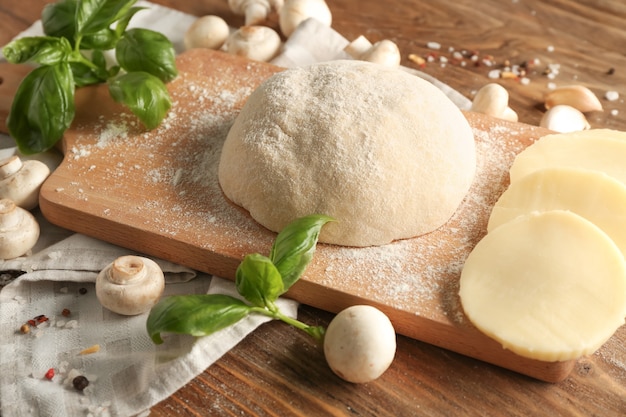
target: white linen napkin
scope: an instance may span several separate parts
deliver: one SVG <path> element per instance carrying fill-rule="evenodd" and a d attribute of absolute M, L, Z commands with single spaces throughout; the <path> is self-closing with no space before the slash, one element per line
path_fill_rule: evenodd
<path fill-rule="evenodd" d="M 184 336 L 169 336 L 163 345 L 156 346 L 150 341 L 145 328 L 146 314 L 133 317 L 119 316 L 101 307 L 95 295 L 95 278 L 101 269 L 116 258 L 133 252 L 104 242 L 57 228 L 38 215 L 43 233 L 31 256 L 0 262 L 0 271 L 17 270 L 26 272 L 0 291 L 0 414 L 5 417 L 20 416 L 48 417 L 84 415 L 119 416 L 147 415 L 151 407 L 171 395 L 213 363 L 268 318 L 250 317 L 214 335 L 196 339 Z M 285 68 L 340 58 L 348 58 L 342 49 L 350 42 L 334 30 L 310 19 L 301 25 L 285 44 L 282 53 L 272 62 Z M 233 283 L 164 261 L 155 259 L 165 272 L 167 284 L 165 294 L 212 293 L 236 294 Z M 154 28 L 170 38 L 179 52 L 183 50 L 183 34 L 196 17 L 147 2 L 139 2 L 148 9 L 137 14 L 132 21 L 132 26 Z M 469 101 L 451 88 L 427 75 L 409 68 L 402 68 L 432 82 L 440 88 L 461 108 L 468 108 Z M 50 319 L 27 334 L 20 334 L 20 326 L 28 320 L 42 314 Z M 78 373 L 85 375 L 92 383 L 81 393 L 71 386 L 70 377 Z M 296 317 L 298 304 L 294 300 L 280 299 L 278 304 L 287 315 Z M 0 149 L 0 157 L 17 152 L 9 138 L 0 136 Z M 42 30 L 39 21 L 17 37 L 41 35 Z M 100 351 L 87 355 L 79 355 L 80 350 L 98 344 Z M 49 164 L 59 163 L 56 155 L 42 155 Z M 49 381 L 44 375 L 52 367 L 57 375 Z M 68 318 L 61 314 L 63 309 L 71 310 Z"/>
<path fill-rule="evenodd" d="M 52 416 L 97 415 L 130 416 L 139 414 L 175 392 L 227 352 L 267 318 L 258 316 L 251 316 L 230 327 L 210 336 L 198 338 L 168 335 L 162 345 L 154 345 L 148 336 L 145 326 L 147 314 L 129 317 L 114 314 L 102 307 L 96 298 L 94 282 L 98 272 L 117 257 L 134 252 L 79 234 L 75 234 L 32 256 L 4 262 L 0 269 L 16 269 L 28 272 L 0 291 L 0 392 L 2 416 Z M 169 262 L 156 259 L 166 275 L 166 294 L 219 293 L 237 295 L 232 282 L 202 274 Z M 20 332 L 20 325 L 42 314 L 49 319 L 26 334 Z M 86 376 L 91 383 L 82 393 L 72 387 L 71 378 L 78 374 Z M 295 317 L 297 313 L 297 302 L 281 299 L 278 304 L 286 314 Z M 100 351 L 89 355 L 80 355 L 79 351 L 99 344 Z M 50 367 L 56 371 L 51 381 L 44 377 Z M 69 309 L 69 316 L 62 316 L 63 309 Z"/>

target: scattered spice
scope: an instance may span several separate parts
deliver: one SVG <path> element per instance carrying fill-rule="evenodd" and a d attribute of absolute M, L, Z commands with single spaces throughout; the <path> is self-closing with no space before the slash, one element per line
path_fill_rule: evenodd
<path fill-rule="evenodd" d="M 100 348 L 100 344 L 96 344 L 79 352 L 79 355 L 84 355 L 91 354 L 99 352 Z"/>
<path fill-rule="evenodd" d="M 79 375 L 72 380 L 72 383 L 75 389 L 79 391 L 83 391 L 89 385 L 89 381 L 85 376 L 81 375 Z"/>
<path fill-rule="evenodd" d="M 69 309 L 65 308 L 63 309 L 61 314 L 65 317 L 69 317 L 71 315 L 71 311 Z"/>
<path fill-rule="evenodd" d="M 20 328 L 20 332 L 23 334 L 28 334 L 30 331 L 30 326 L 27 324 L 23 324 Z"/>
<path fill-rule="evenodd" d="M 42 314 L 35 317 L 34 319 L 37 325 L 38 325 L 45 322 L 49 321 L 49 318 L 46 316 Z"/>
<path fill-rule="evenodd" d="M 45 374 L 44 377 L 49 380 L 51 380 L 53 379 L 55 375 L 55 371 L 54 368 L 50 368 Z"/>
<path fill-rule="evenodd" d="M 88 291 L 87 288 L 83 287 L 82 286 L 79 290 L 79 294 L 83 295 L 87 294 Z"/>
<path fill-rule="evenodd" d="M 607 75 L 614 75 L 615 73 L 615 69 L 616 68 L 612 67 L 607 71 Z"/>

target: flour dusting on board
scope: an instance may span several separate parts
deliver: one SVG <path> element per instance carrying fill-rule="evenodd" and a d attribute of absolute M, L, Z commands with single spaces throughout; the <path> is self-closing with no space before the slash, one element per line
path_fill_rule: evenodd
<path fill-rule="evenodd" d="M 163 124 L 152 132 L 145 132 L 131 114 L 120 112 L 99 120 L 76 139 L 68 150 L 66 161 L 73 176 L 71 182 L 62 184 L 58 190 L 71 198 L 89 202 L 104 217 L 115 223 L 127 223 L 159 236 L 165 236 L 189 246 L 239 257 L 251 252 L 267 253 L 275 235 L 260 226 L 245 213 L 224 198 L 217 179 L 217 170 L 222 144 L 239 110 L 260 78 L 257 67 L 252 65 L 237 73 L 238 78 L 249 76 L 251 80 L 239 79 L 233 88 L 232 76 L 226 73 L 202 74 L 183 73 L 172 82 L 173 106 Z M 473 186 L 462 204 L 446 225 L 427 235 L 378 247 L 353 248 L 319 244 L 312 266 L 318 273 L 305 279 L 330 288 L 415 314 L 455 323 L 464 322 L 458 297 L 458 280 L 465 258 L 485 232 L 490 209 L 507 186 L 509 168 L 516 154 L 529 144 L 519 139 L 530 132 L 511 131 L 512 124 L 494 124 L 474 127 L 477 149 L 477 171 Z M 231 84 L 223 84 L 230 76 Z M 119 211 L 116 202 L 125 208 Z"/>

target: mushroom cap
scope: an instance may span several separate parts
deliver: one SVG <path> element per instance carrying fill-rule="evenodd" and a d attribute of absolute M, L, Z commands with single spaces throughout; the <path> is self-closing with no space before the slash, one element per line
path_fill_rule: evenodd
<path fill-rule="evenodd" d="M 28 160 L 22 161 L 16 154 L 10 157 L 0 161 L 0 198 L 6 198 L 11 200 L 18 206 L 28 210 L 35 208 L 38 204 L 39 192 L 43 183 L 50 174 L 50 168 L 44 163 L 37 160 Z"/>
<path fill-rule="evenodd" d="M 395 331 L 388 317 L 377 308 L 367 305 L 355 305 L 340 312 L 331 322 L 326 331 L 324 339 L 324 352 L 328 364 L 333 371 L 344 380 L 356 383 L 365 383 L 376 379 L 386 371 L 394 359 L 396 348 L 396 338 Z"/>
<path fill-rule="evenodd" d="M 225 20 L 218 16 L 212 15 L 207 15 L 197 18 L 191 25 L 185 33 L 184 40 L 185 49 L 201 48 L 218 49 L 223 45 L 230 33 L 230 29 Z"/>
<path fill-rule="evenodd" d="M 331 26 L 332 20 L 332 15 L 328 6 L 324 0 L 287 0 L 279 11 L 279 27 L 284 36 L 288 37 L 292 34 L 299 24 L 310 18 L 314 18 L 321 23 L 327 26 Z"/>
<path fill-rule="evenodd" d="M 262 26 L 243 26 L 231 34 L 225 42 L 225 48 L 228 53 L 246 57 L 249 59 L 266 62 L 272 59 L 280 50 L 282 43 L 280 37 L 276 31 L 268 27 Z"/>
<path fill-rule="evenodd" d="M 124 315 L 137 315 L 148 311 L 157 303 L 163 293 L 165 284 L 164 275 L 160 267 L 155 262 L 148 258 L 132 255 L 127 255 L 118 258 L 103 269 L 98 275 L 96 281 L 96 295 L 102 305 L 113 312 Z"/>
<path fill-rule="evenodd" d="M 23 255 L 35 246 L 40 234 L 40 228 L 38 223 L 34 216 L 26 210 L 18 206 L 11 199 L 0 199 L 0 259 L 12 259 Z"/>

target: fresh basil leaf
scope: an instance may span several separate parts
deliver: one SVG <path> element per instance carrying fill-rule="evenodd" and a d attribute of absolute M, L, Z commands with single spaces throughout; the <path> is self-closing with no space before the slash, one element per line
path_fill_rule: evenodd
<path fill-rule="evenodd" d="M 162 34 L 151 30 L 138 28 L 128 30 L 120 40 L 116 47 L 116 58 L 121 67 L 127 71 L 146 71 L 166 82 L 176 77 L 177 73 L 175 62 L 175 50 L 170 40 Z"/>
<path fill-rule="evenodd" d="M 255 306 L 259 307 L 263 307 L 267 306 L 268 302 L 273 302 L 284 292 L 282 280 L 280 274 L 272 262 L 269 258 L 259 254 L 250 254 L 245 256 L 243 260 L 238 267 L 236 273 L 236 287 L 239 293 Z"/>
<path fill-rule="evenodd" d="M 92 54 L 91 61 L 99 68 L 103 70 L 104 71 L 106 71 L 107 65 L 107 61 L 103 51 L 98 49 L 97 49 L 92 52 Z"/>
<path fill-rule="evenodd" d="M 29 73 L 20 84 L 13 100 L 11 109 L 7 121 L 7 126 L 12 137 L 16 140 L 19 150 L 25 154 L 32 154 L 42 152 L 52 148 L 71 124 L 75 114 L 74 95 L 74 82 L 69 63 L 64 62 L 55 65 L 38 67 Z"/>
<path fill-rule="evenodd" d="M 146 72 L 139 71 L 137 72 L 129 72 L 109 81 L 109 90 L 111 95 L 115 101 L 125 104 L 142 122 L 149 130 L 157 127 L 163 119 L 171 106 L 171 100 L 165 84 L 158 78 Z"/>
<path fill-rule="evenodd" d="M 300 277 L 313 257 L 321 228 L 326 223 L 333 220 L 332 218 L 324 215 L 309 215 L 295 220 L 284 228 L 278 235 L 272 247 L 270 254 L 270 258 L 275 265 L 282 277 L 284 288 L 286 292 Z"/>
<path fill-rule="evenodd" d="M 67 58 L 73 51 L 69 41 L 65 38 L 59 38 L 47 36 L 39 36 L 35 37 L 25 37 L 12 41 L 2 49 L 3 54 L 9 62 L 17 64 L 29 62 L 33 62 L 42 65 L 52 65 L 67 60 Z"/>
<path fill-rule="evenodd" d="M 233 324 L 244 318 L 249 314 L 251 307 L 239 299 L 230 296 L 219 294 L 206 294 L 202 295 L 185 295 L 164 297 L 150 311 L 146 324 L 148 333 L 152 340 L 157 344 L 164 343 L 160 335 L 165 332 L 201 336 L 209 335 Z"/>
<path fill-rule="evenodd" d="M 118 20 L 115 27 L 115 31 L 119 38 L 121 38 L 128 26 L 133 16 L 138 12 L 147 8 L 143 7 L 132 7 L 121 16 Z"/>
<path fill-rule="evenodd" d="M 75 18 L 78 0 L 62 0 L 57 2 L 46 5 L 43 9 L 41 17 L 44 32 L 47 36 L 64 37 L 69 40 L 73 47 L 76 31 Z"/>
<path fill-rule="evenodd" d="M 103 80 L 94 69 L 87 65 L 83 63 L 75 62 L 71 62 L 70 65 L 73 74 L 74 82 L 77 87 L 81 87 L 96 84 L 103 82 L 106 78 Z"/>
<path fill-rule="evenodd" d="M 115 48 L 117 41 L 118 43 L 119 37 L 114 29 L 106 28 L 92 34 L 86 35 L 82 38 L 80 46 L 81 49 L 108 50 Z"/>
<path fill-rule="evenodd" d="M 77 34 L 84 35 L 93 34 L 111 26 L 114 22 L 122 16 L 135 4 L 137 0 L 81 0 L 78 4 L 75 17 L 76 23 L 76 30 Z"/>

